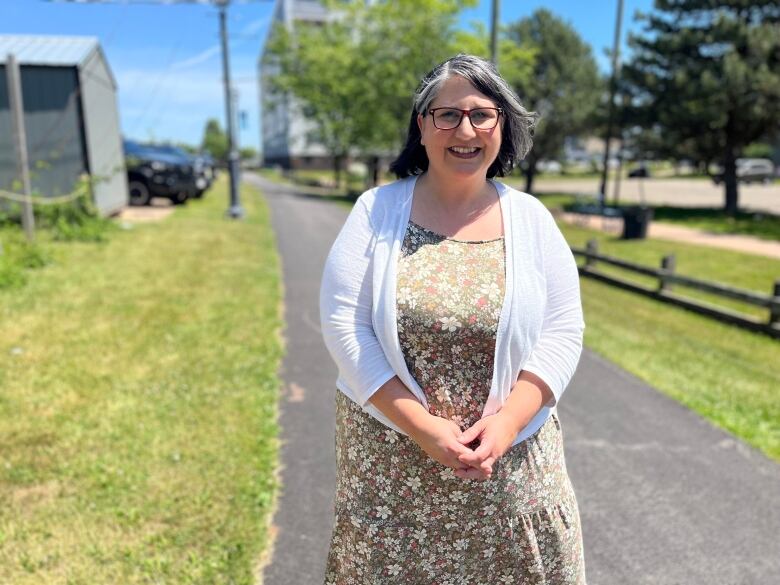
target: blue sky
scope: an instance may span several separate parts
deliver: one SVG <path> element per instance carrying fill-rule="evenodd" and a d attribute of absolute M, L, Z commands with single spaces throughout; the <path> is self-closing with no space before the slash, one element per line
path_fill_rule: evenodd
<path fill-rule="evenodd" d="M 118 100 L 123 133 L 130 138 L 180 141 L 196 144 L 200 142 L 206 119 L 216 116 L 224 125 L 224 107 L 219 46 L 217 9 L 197 4 L 159 5 L 135 3 L 82 4 L 36 0 L 0 0 L 0 34 L 34 34 L 96 36 L 100 41 L 119 86 Z M 246 113 L 246 126 L 240 130 L 241 145 L 259 147 L 257 73 L 256 62 L 268 29 L 273 2 L 258 0 L 252 2 L 233 2 L 228 23 L 230 35 L 232 76 L 239 95 L 240 109 Z M 609 65 L 604 49 L 612 46 L 617 1 L 550 0 L 546 1 L 503 0 L 500 14 L 502 24 L 514 21 L 544 6 L 571 23 L 592 47 L 601 68 L 606 71 Z M 638 30 L 633 18 L 635 10 L 650 11 L 653 0 L 625 0 L 623 28 L 624 42 L 627 30 Z M 490 24 L 490 0 L 481 0 L 479 7 L 463 12 L 461 24 L 466 29 L 473 20 Z"/>

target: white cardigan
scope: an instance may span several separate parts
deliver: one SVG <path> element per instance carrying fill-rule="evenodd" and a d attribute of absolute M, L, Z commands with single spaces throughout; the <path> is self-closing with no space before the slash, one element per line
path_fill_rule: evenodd
<path fill-rule="evenodd" d="M 404 433 L 367 399 L 395 374 L 427 409 L 428 404 L 423 391 L 406 366 L 397 332 L 396 299 L 397 261 L 410 215 L 416 176 L 364 192 L 354 206 L 332 247 L 326 261 L 320 292 L 320 316 L 324 341 L 338 368 L 337 388 L 375 418 L 396 431 Z M 516 437 L 513 445 L 533 435 L 551 415 L 575 371 L 581 351 L 584 327 L 577 267 L 571 251 L 549 211 L 534 197 L 494 181 L 502 211 L 505 243 L 505 294 L 497 328 L 493 378 L 482 416 L 489 416 L 501 409 L 522 370 L 531 371 L 546 382 L 554 396 Z"/>

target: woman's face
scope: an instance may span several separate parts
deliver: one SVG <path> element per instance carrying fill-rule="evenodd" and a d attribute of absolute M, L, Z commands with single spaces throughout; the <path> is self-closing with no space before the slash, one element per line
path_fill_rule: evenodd
<path fill-rule="evenodd" d="M 485 177 L 488 169 L 498 155 L 501 145 L 501 118 L 495 128 L 488 130 L 476 130 L 465 115 L 457 128 L 446 130 L 437 129 L 433 122 L 433 117 L 429 112 L 426 116 L 418 115 L 417 121 L 421 131 L 421 142 L 424 146 L 429 160 L 429 170 L 438 174 L 461 178 Z M 477 90 L 465 77 L 453 76 L 445 82 L 429 108 L 451 107 L 466 110 L 483 107 L 497 107 L 495 102 Z"/>

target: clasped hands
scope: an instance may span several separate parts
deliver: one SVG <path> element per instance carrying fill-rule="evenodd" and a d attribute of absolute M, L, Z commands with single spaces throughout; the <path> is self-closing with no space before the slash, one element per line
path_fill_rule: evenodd
<path fill-rule="evenodd" d="M 448 467 L 455 469 L 455 475 L 462 479 L 487 480 L 491 478 L 493 463 L 501 457 L 511 446 L 519 430 L 509 416 L 500 412 L 486 416 L 464 431 L 454 421 L 433 415 L 424 431 L 417 433 L 415 439 L 418 444 L 431 458 Z M 468 445 L 478 442 L 478 446 L 472 450 Z"/>

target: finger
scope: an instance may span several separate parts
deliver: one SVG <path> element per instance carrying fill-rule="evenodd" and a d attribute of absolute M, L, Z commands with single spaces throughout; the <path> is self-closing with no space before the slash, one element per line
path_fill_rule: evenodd
<path fill-rule="evenodd" d="M 482 431 L 484 427 L 483 419 L 482 419 L 463 432 L 458 438 L 458 441 L 463 444 L 467 444 L 471 442 L 479 436 Z"/>
<path fill-rule="evenodd" d="M 479 470 L 474 468 L 470 468 L 466 470 L 457 470 L 455 473 L 456 476 L 462 479 L 468 479 L 482 481 L 489 479 L 492 474 L 486 474 Z"/>
<path fill-rule="evenodd" d="M 494 457 L 488 457 L 488 458 L 484 460 L 480 467 L 483 472 L 484 473 L 489 474 L 487 473 L 492 473 L 492 464 L 495 462 L 496 458 Z"/>
<path fill-rule="evenodd" d="M 460 463 L 464 464 L 469 467 L 478 467 L 482 464 L 482 459 L 478 457 L 475 457 L 473 452 L 463 453 L 457 456 Z"/>
<path fill-rule="evenodd" d="M 474 456 L 478 458 L 481 461 L 486 459 L 491 456 L 493 449 L 494 440 L 487 438 L 482 441 L 477 449 L 474 450 Z"/>

